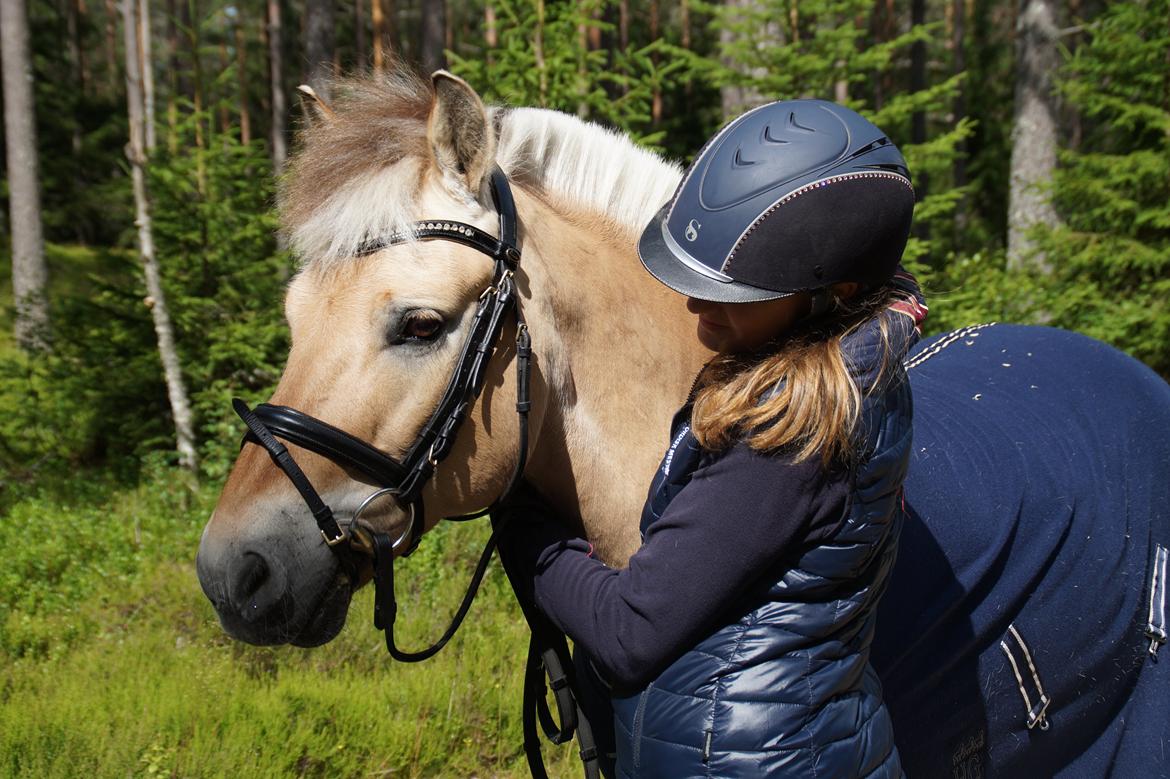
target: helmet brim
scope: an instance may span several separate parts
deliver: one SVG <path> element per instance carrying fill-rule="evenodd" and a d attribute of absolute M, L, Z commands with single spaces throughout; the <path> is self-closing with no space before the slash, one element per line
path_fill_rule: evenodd
<path fill-rule="evenodd" d="M 667 287 L 686 296 L 702 300 L 724 303 L 745 303 L 779 299 L 795 293 L 765 289 L 734 280 L 723 280 L 701 272 L 693 267 L 695 260 L 678 255 L 667 240 L 665 223 L 671 207 L 668 203 L 652 218 L 643 231 L 638 244 L 639 259 L 648 272 Z"/>

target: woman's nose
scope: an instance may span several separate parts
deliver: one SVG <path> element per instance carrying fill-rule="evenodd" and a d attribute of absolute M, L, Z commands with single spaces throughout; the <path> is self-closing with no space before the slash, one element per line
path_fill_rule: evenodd
<path fill-rule="evenodd" d="M 713 306 L 711 302 L 691 297 L 687 297 L 686 309 L 693 314 L 699 314 Z"/>

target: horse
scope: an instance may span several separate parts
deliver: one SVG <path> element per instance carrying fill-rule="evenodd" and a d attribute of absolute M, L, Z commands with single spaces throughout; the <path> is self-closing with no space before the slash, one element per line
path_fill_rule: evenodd
<path fill-rule="evenodd" d="M 622 566 L 639 545 L 638 516 L 673 416 L 709 354 L 698 342 L 683 300 L 645 273 L 633 254 L 639 230 L 674 192 L 682 170 L 619 135 L 557 111 L 488 107 L 468 84 L 440 70 L 430 81 L 401 71 L 342 83 L 331 107 L 309 95 L 309 117 L 279 200 L 284 229 L 303 264 L 287 289 L 286 312 L 292 338 L 289 359 L 270 403 L 300 409 L 400 459 L 440 402 L 483 295 L 496 287 L 492 263 L 468 244 L 412 240 L 420 220 L 446 220 L 491 234 L 497 221 L 492 172 L 499 168 L 513 187 L 523 259 L 513 273 L 519 304 L 532 345 L 531 399 L 525 444 L 513 406 L 518 390 L 519 320 L 509 319 L 449 453 L 418 493 L 428 510 L 417 531 L 494 502 L 526 456 L 523 477 L 584 534 L 607 565 Z M 906 518 L 898 561 L 881 608 L 871 660 L 882 678 L 904 766 L 912 776 L 1170 775 L 1170 673 L 1165 655 L 1166 549 L 1170 544 L 1170 387 L 1134 359 L 1083 336 L 1044 327 L 975 326 L 922 342 L 906 363 L 915 398 L 915 448 L 905 486 Z M 244 446 L 201 538 L 197 562 L 199 580 L 228 634 L 249 643 L 315 646 L 331 640 L 344 624 L 351 594 L 374 574 L 369 564 L 344 565 L 320 533 L 305 502 L 260 446 Z M 342 521 L 353 521 L 378 483 L 365 471 L 292 444 L 302 473 Z M 389 501 L 361 523 L 392 538 L 409 536 L 415 508 Z"/>

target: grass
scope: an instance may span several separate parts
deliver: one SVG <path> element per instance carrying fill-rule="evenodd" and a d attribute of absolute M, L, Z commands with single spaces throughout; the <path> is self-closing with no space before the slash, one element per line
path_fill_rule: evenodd
<path fill-rule="evenodd" d="M 193 559 L 201 526 L 214 499 L 214 489 L 193 489 L 165 471 L 137 489 L 83 481 L 19 500 L 0 523 L 0 771 L 11 777 L 239 776 L 418 777 L 527 777 L 520 734 L 521 671 L 527 634 L 501 571 L 494 566 L 463 630 L 439 656 L 416 666 L 391 661 L 370 623 L 372 598 L 367 589 L 354 598 L 348 626 L 330 645 L 312 650 L 249 647 L 232 641 L 222 631 L 196 580 Z M 436 530 L 402 569 L 400 643 L 411 649 L 438 635 L 456 604 L 487 528 L 470 523 Z M 572 747 L 545 747 L 552 776 L 579 776 Z"/>

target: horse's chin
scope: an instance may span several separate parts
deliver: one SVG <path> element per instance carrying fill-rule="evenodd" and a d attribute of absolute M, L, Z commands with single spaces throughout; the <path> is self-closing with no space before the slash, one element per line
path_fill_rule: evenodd
<path fill-rule="evenodd" d="M 348 610 L 354 587 L 347 576 L 339 573 L 330 589 L 324 593 L 318 605 L 305 624 L 288 642 L 294 645 L 305 648 L 320 646 L 329 642 L 339 634 L 346 621 Z"/>

